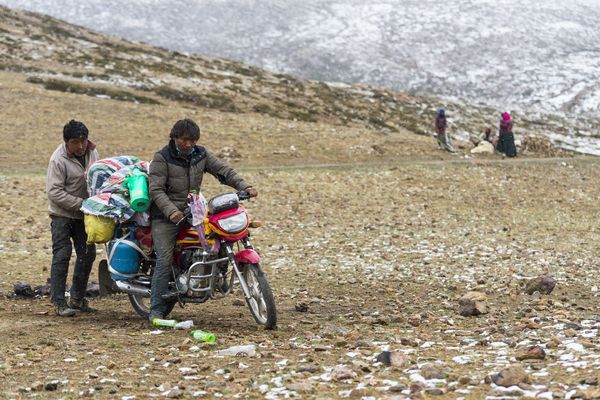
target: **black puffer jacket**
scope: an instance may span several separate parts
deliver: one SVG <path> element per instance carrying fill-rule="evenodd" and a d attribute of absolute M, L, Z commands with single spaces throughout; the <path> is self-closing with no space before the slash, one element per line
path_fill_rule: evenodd
<path fill-rule="evenodd" d="M 152 200 L 151 215 L 153 219 L 165 219 L 178 210 L 183 211 L 187 205 L 187 195 L 192 190 L 200 191 L 203 175 L 206 171 L 214 176 L 223 184 L 229 185 L 237 190 L 244 190 L 250 187 L 231 167 L 211 154 L 203 146 L 195 146 L 195 150 L 189 158 L 178 155 L 173 140 L 169 144 L 155 154 L 149 169 L 149 192 Z"/>

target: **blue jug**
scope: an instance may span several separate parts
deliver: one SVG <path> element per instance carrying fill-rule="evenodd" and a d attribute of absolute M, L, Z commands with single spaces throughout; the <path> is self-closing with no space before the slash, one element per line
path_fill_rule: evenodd
<path fill-rule="evenodd" d="M 135 247 L 139 248 L 139 242 L 135 239 L 133 229 L 128 229 L 125 237 L 121 236 L 122 239 L 114 239 L 110 241 L 108 248 L 108 255 L 109 269 L 111 273 L 111 278 L 115 280 L 123 280 L 130 279 L 132 274 L 136 274 L 139 270 L 140 255 L 138 251 Z"/>

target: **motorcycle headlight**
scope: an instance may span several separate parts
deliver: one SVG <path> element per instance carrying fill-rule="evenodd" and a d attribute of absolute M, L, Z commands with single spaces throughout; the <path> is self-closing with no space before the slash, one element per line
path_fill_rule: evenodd
<path fill-rule="evenodd" d="M 246 213 L 242 211 L 242 213 L 237 214 L 230 217 L 219 220 L 218 223 L 223 230 L 228 233 L 236 233 L 241 231 L 247 227 L 248 221 Z"/>

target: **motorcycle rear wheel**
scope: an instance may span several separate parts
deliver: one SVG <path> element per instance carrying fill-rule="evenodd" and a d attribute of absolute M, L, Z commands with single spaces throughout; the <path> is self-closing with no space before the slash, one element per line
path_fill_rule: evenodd
<path fill-rule="evenodd" d="M 275 329 L 277 324 L 277 316 L 276 307 L 271 287 L 259 264 L 245 264 L 243 268 L 242 273 L 250 292 L 251 298 L 246 300 L 250 311 L 255 320 L 259 325 L 263 325 L 267 330 Z"/>
<path fill-rule="evenodd" d="M 144 319 L 148 319 L 149 318 L 151 299 L 140 295 L 128 294 L 129 299 L 134 309 L 138 314 L 138 315 Z M 177 302 L 178 301 L 174 300 L 167 303 L 167 311 L 163 317 L 167 317 L 173 309 Z"/>

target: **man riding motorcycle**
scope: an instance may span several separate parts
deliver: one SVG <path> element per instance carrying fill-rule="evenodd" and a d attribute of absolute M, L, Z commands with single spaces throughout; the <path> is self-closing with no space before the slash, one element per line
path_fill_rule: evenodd
<path fill-rule="evenodd" d="M 163 297 L 167 293 L 177 235 L 181 227 L 178 223 L 185 217 L 183 212 L 187 205 L 188 194 L 192 191 L 199 191 L 205 171 L 216 177 L 220 183 L 248 192 L 250 197 L 257 197 L 257 191 L 240 177 L 231 167 L 210 153 L 202 146 L 197 145 L 200 135 L 200 129 L 192 119 L 184 119 L 176 122 L 171 130 L 169 143 L 154 155 L 149 172 L 149 192 L 152 199 L 152 206 L 150 212 L 152 220 L 152 234 L 156 256 L 156 265 L 152 279 L 151 309 L 149 317 L 150 323 L 156 318 L 164 318 L 169 306 Z"/>

